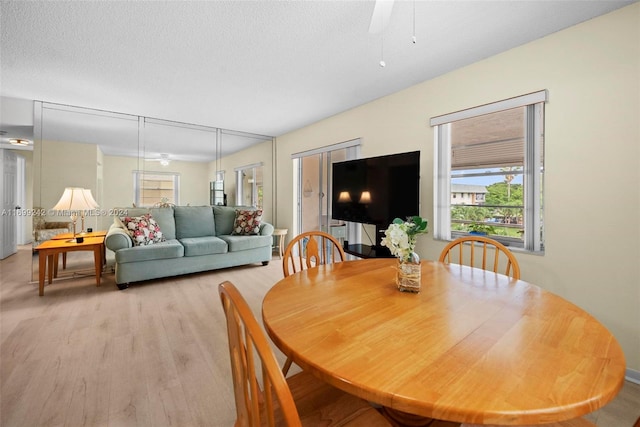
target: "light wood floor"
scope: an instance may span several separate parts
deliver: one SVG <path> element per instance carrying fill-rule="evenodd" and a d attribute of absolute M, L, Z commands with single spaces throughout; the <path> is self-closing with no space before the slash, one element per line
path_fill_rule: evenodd
<path fill-rule="evenodd" d="M 276 257 L 268 266 L 254 265 L 135 284 L 125 291 L 118 291 L 111 273 L 103 275 L 101 287 L 97 288 L 93 276 L 62 280 L 46 286 L 44 297 L 38 297 L 37 282 L 32 281 L 31 267 L 33 260 L 30 247 L 21 247 L 18 253 L 0 262 L 0 423 L 3 427 L 26 426 L 232 426 L 235 420 L 235 411 L 230 373 L 225 325 L 216 285 L 225 280 L 231 280 L 243 293 L 259 319 L 262 298 L 271 285 L 282 277 L 280 260 Z M 640 414 L 640 385 L 627 382 L 618 397 L 604 408 L 587 416 L 599 426 L 630 427 Z M 74 268 L 74 257 L 83 253 L 69 253 L 69 270 Z M 280 364 L 285 358 L 278 352 Z"/>

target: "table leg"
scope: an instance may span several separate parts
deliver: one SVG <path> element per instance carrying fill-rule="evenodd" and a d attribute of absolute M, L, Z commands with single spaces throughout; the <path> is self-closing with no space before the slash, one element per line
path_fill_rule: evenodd
<path fill-rule="evenodd" d="M 68 253 L 64 252 L 62 254 L 63 265 L 63 269 L 66 269 L 67 259 L 67 254 Z"/>
<path fill-rule="evenodd" d="M 56 278 L 58 277 L 58 267 L 59 259 L 59 255 L 57 252 L 53 254 L 53 277 Z M 63 257 L 64 259 L 64 254 L 66 253 L 63 253 Z M 51 267 L 52 266 L 48 267 L 51 268 Z"/>
<path fill-rule="evenodd" d="M 43 296 L 44 292 L 44 285 L 45 277 L 46 263 L 47 257 L 48 256 L 44 255 L 44 251 L 40 250 L 38 255 L 39 261 L 39 296 Z"/>
<path fill-rule="evenodd" d="M 51 284 L 52 282 L 54 270 L 54 261 L 55 255 L 52 253 L 47 256 L 47 263 L 48 283 Z"/>
<path fill-rule="evenodd" d="M 460 423 L 451 423 L 417 415 L 407 413 L 387 407 L 382 407 L 382 413 L 395 427 L 416 427 L 447 426 L 456 427 L 460 426 Z"/>
<path fill-rule="evenodd" d="M 102 270 L 102 249 L 101 245 L 98 245 L 94 247 L 94 261 L 96 277 L 96 286 L 100 286 L 100 281 Z"/>
<path fill-rule="evenodd" d="M 284 241 L 286 236 L 284 234 L 279 236 L 279 254 L 281 260 L 283 258 L 284 246 Z"/>

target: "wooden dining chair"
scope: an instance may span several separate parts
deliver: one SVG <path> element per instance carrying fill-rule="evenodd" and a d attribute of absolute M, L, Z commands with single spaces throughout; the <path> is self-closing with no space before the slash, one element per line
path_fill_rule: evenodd
<path fill-rule="evenodd" d="M 283 257 L 283 272 L 285 277 L 298 271 L 310 268 L 318 265 L 331 263 L 345 260 L 346 256 L 340 242 L 330 234 L 320 231 L 310 231 L 299 234 L 290 241 L 285 250 Z"/>
<path fill-rule="evenodd" d="M 236 287 L 229 281 L 220 284 L 218 288 L 226 319 L 237 416 L 235 427 L 280 426 L 317 426 L 321 425 L 350 426 L 391 426 L 387 420 L 367 402 L 357 397 L 341 391 L 305 372 L 285 378 L 279 367 L 267 337 L 258 323 L 246 301 Z"/>
<path fill-rule="evenodd" d="M 505 246 L 499 242 L 483 236 L 463 236 L 449 243 L 442 251 L 439 258 L 440 262 L 461 264 L 481 268 L 485 270 L 490 270 L 496 273 L 501 273 L 500 268 L 503 267 L 504 274 L 520 280 L 520 268 L 517 260 L 511 251 Z"/>
<path fill-rule="evenodd" d="M 285 277 L 302 270 L 316 266 L 345 260 L 346 256 L 342 247 L 337 239 L 328 233 L 320 231 L 308 231 L 300 234 L 290 241 L 286 248 L 282 258 L 283 262 L 283 272 Z M 292 363 L 291 359 L 287 358 L 283 366 L 282 371 L 286 377 Z"/>

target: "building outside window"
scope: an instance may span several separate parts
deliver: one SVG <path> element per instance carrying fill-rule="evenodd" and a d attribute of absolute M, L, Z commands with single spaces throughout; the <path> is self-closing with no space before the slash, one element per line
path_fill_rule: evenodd
<path fill-rule="evenodd" d="M 542 252 L 544 248 L 543 217 L 543 191 L 544 157 L 543 153 L 544 105 L 547 96 L 546 91 L 542 91 L 433 118 L 431 122 L 435 132 L 435 197 L 434 234 L 437 239 L 450 240 L 466 234 L 484 234 L 511 247 L 533 252 Z"/>
<path fill-rule="evenodd" d="M 484 203 L 485 197 L 487 190 L 484 185 L 458 184 L 451 184 L 451 205 L 479 205 Z"/>

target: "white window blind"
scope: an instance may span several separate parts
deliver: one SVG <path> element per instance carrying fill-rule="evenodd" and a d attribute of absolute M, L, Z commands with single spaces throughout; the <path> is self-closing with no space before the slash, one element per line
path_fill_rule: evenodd
<path fill-rule="evenodd" d="M 142 207 L 151 207 L 157 204 L 164 203 L 179 204 L 179 174 L 175 173 L 150 172 L 142 171 L 134 171 L 134 197 L 136 205 Z"/>
<path fill-rule="evenodd" d="M 485 168 L 508 166 L 521 166 L 524 161 L 524 121 L 525 107 L 520 107 L 504 111 L 457 121 L 451 131 L 452 151 L 451 168 L 454 170 L 458 169 Z"/>

